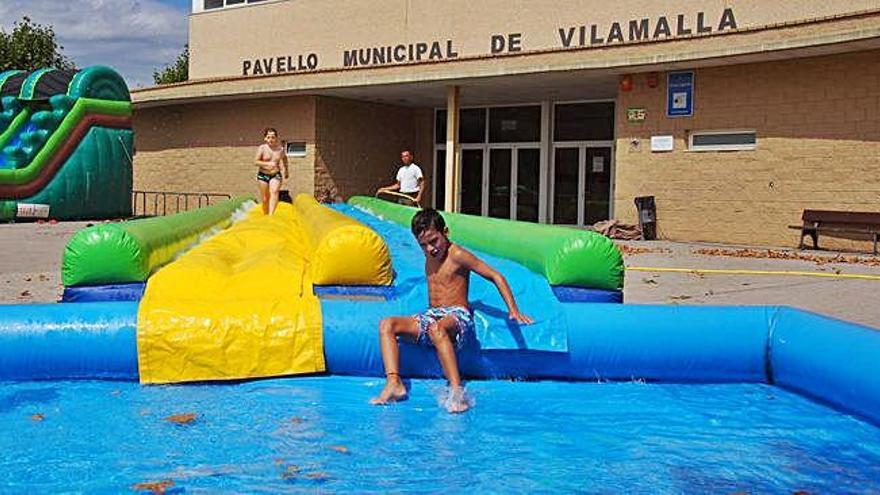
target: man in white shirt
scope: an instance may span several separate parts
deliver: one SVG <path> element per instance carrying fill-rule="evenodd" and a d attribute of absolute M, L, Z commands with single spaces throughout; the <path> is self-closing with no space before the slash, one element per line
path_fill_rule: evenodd
<path fill-rule="evenodd" d="M 378 189 L 377 193 L 397 191 L 407 196 L 414 202 L 420 205 L 422 197 L 424 180 L 422 170 L 417 164 L 413 163 L 413 158 L 412 153 L 408 150 L 401 151 L 401 165 L 397 173 L 396 179 L 394 184 L 384 187 Z M 400 203 L 409 205 L 410 202 L 405 198 L 400 198 Z"/>

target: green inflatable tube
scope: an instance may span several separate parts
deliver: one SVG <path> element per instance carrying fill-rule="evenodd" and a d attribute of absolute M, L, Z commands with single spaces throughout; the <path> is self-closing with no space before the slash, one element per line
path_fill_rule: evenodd
<path fill-rule="evenodd" d="M 67 94 L 74 98 L 87 98 L 130 102 L 130 94 L 124 79 L 112 68 L 105 66 L 98 65 L 85 68 L 75 74 L 69 85 Z"/>
<path fill-rule="evenodd" d="M 214 229 L 224 229 L 232 223 L 232 213 L 252 198 L 242 197 L 222 202 L 212 206 L 168 216 L 136 220 L 121 223 L 96 225 L 83 229 L 76 233 L 66 245 L 62 262 L 62 282 L 66 286 L 90 285 L 139 282 L 145 281 L 154 271 L 171 261 L 180 253 L 198 243 L 202 235 Z"/>
<path fill-rule="evenodd" d="M 88 114 L 96 114 L 118 116 L 131 116 L 131 103 L 124 102 L 86 99 L 82 98 L 77 100 L 70 112 L 66 115 L 56 131 L 51 134 L 46 143 L 31 162 L 23 168 L 17 169 L 0 169 L 0 183 L 7 184 L 24 184 L 34 179 L 45 165 L 63 144 L 76 126 Z"/>
<path fill-rule="evenodd" d="M 443 212 L 452 240 L 468 247 L 496 256 L 514 261 L 545 277 L 550 285 L 561 285 L 610 290 L 622 290 L 624 279 L 624 265 L 621 253 L 612 240 L 595 232 L 564 227 Z M 408 228 L 417 209 L 395 204 L 374 198 L 357 196 L 349 199 L 349 204 L 362 208 Z"/>
<path fill-rule="evenodd" d="M 13 119 L 5 131 L 0 134 L 0 152 L 16 134 L 21 127 L 27 122 L 30 117 L 30 112 L 26 109 L 19 112 Z"/>

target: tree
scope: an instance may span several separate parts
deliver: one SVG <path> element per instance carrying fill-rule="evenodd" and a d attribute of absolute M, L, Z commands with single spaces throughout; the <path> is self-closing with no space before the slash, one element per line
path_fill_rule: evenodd
<path fill-rule="evenodd" d="M 11 69 L 30 70 L 51 67 L 67 70 L 76 70 L 75 64 L 60 52 L 64 49 L 56 40 L 54 30 L 51 26 L 45 26 L 34 23 L 29 17 L 25 16 L 21 20 L 15 23 L 11 33 L 7 34 L 0 28 L 0 72 Z"/>
<path fill-rule="evenodd" d="M 154 83 L 158 85 L 188 81 L 188 76 L 189 56 L 188 45 L 185 45 L 183 50 L 174 63 L 166 67 L 160 71 L 156 70 L 153 74 Z"/>

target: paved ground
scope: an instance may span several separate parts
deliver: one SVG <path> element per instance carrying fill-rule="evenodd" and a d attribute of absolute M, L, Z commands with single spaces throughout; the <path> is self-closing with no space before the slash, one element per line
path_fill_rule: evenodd
<path fill-rule="evenodd" d="M 0 224 L 0 300 L 0 304 L 17 303 L 37 303 L 54 302 L 58 300 L 63 290 L 60 274 L 61 258 L 64 247 L 69 239 L 74 233 L 88 224 L 87 222 L 68 222 L 53 224 Z"/>
<path fill-rule="evenodd" d="M 715 305 L 788 305 L 829 315 L 880 329 L 880 257 L 819 251 L 771 250 L 770 255 L 800 257 L 804 259 L 779 259 L 742 257 L 743 254 L 768 254 L 766 249 L 704 244 L 690 244 L 653 241 L 621 243 L 629 253 L 624 257 L 628 268 L 625 283 L 625 299 L 627 303 L 690 304 Z M 758 274 L 668 273 L 635 270 L 643 267 L 652 268 L 688 268 L 708 270 L 738 270 L 804 272 L 821 276 L 772 275 Z M 849 274 L 873 276 L 876 280 L 864 280 L 840 278 Z M 726 251 L 740 256 L 721 256 Z"/>
<path fill-rule="evenodd" d="M 759 249 L 740 251 L 744 247 L 652 241 L 651 242 L 622 242 L 627 266 L 625 297 L 627 303 L 749 305 L 772 304 L 789 305 L 830 315 L 880 329 L 880 258 L 827 252 L 772 250 L 774 256 L 798 257 L 802 259 L 775 259 L 742 256 L 767 255 L 767 251 Z M 86 221 L 54 224 L 0 224 L 0 304 L 56 302 L 62 290 L 59 270 L 62 252 L 67 241 L 75 232 L 85 226 Z M 801 272 L 824 274 L 825 278 L 809 276 L 749 274 L 678 273 L 639 271 L 643 268 L 674 268 Z M 837 278 L 849 274 L 868 275 L 877 279 L 867 280 Z M 721 256 L 724 250 L 738 256 Z"/>

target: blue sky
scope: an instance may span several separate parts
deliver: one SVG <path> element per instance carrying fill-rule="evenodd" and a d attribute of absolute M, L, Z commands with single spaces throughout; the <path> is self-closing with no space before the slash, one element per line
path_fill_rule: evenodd
<path fill-rule="evenodd" d="M 152 74 L 154 70 L 169 64 L 175 60 L 187 42 L 188 18 L 192 0 L 0 0 L 0 26 L 8 33 L 14 22 L 26 15 L 35 22 L 53 27 L 58 40 L 64 47 L 63 53 L 74 61 L 80 67 L 97 64 L 108 65 L 118 70 L 125 78 L 131 88 L 152 85 Z"/>

